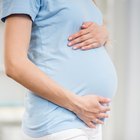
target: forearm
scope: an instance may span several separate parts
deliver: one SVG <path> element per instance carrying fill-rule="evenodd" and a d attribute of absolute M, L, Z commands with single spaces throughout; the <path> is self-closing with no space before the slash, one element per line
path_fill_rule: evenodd
<path fill-rule="evenodd" d="M 4 45 L 5 51 L 4 49 L 5 72 L 8 76 L 16 81 L 28 89 L 32 91 L 37 95 L 54 103 L 70 110 L 73 110 L 75 101 L 77 96 L 69 91 L 65 89 L 49 77 L 38 67 L 33 63 L 29 60 L 27 56 L 29 47 L 30 39 L 31 36 L 32 22 L 28 16 L 26 15 L 22 15 L 18 14 L 16 15 L 12 15 L 7 18 L 6 22 L 4 38 Z"/>
<path fill-rule="evenodd" d="M 65 89 L 49 77 L 28 59 L 23 59 L 10 64 L 8 69 L 6 73 L 7 73 L 7 75 L 16 81 L 21 84 L 28 89 L 29 89 L 35 93 L 37 95 L 54 103 L 70 110 L 73 111 L 74 109 L 77 96 L 69 91 Z"/>

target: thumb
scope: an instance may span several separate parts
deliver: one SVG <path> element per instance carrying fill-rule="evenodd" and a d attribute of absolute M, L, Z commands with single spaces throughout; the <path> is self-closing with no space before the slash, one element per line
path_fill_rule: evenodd
<path fill-rule="evenodd" d="M 92 23 L 93 22 L 85 22 L 82 24 L 82 28 L 86 28 L 90 26 Z"/>
<path fill-rule="evenodd" d="M 99 102 L 102 103 L 108 103 L 112 100 L 111 99 L 99 96 Z"/>

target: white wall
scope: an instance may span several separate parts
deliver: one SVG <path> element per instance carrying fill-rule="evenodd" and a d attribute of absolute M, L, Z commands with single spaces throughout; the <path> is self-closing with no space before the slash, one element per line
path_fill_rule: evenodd
<path fill-rule="evenodd" d="M 140 119 L 140 111 L 139 107 L 140 99 L 140 57 L 140 26 L 139 28 L 140 22 L 140 15 L 139 17 L 140 9 L 140 1 L 138 0 L 108 0 L 107 8 L 107 17 L 109 25 L 109 28 L 113 37 L 113 49 L 111 48 L 109 49 L 112 55 L 113 60 L 116 66 L 119 78 L 119 86 L 117 94 L 113 102 L 111 118 L 105 128 L 104 133 L 104 140 L 139 140 L 140 138 L 139 128 L 140 124 L 139 117 Z"/>
<path fill-rule="evenodd" d="M 132 139 L 139 140 L 140 138 L 140 133 L 139 129 L 140 123 L 139 119 L 140 117 L 140 108 L 139 110 L 140 102 L 140 26 L 140 15 L 139 17 L 140 9 L 140 1 L 138 0 L 129 0 L 127 4 L 129 13 L 127 13 L 127 18 L 128 18 L 127 22 L 127 26 L 129 30 L 127 32 L 127 45 L 129 48 L 128 52 L 129 54 L 128 61 L 129 63 L 127 73 L 128 73 L 127 82 L 127 86 L 126 92 L 127 94 L 126 99 L 127 101 L 126 110 L 125 137 L 127 139 Z"/>

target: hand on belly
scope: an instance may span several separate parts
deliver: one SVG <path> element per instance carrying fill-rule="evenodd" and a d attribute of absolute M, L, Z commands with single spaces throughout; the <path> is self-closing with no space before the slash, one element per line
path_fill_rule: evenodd
<path fill-rule="evenodd" d="M 101 26 L 93 22 L 86 22 L 81 26 L 81 30 L 78 32 L 70 36 L 68 40 L 71 41 L 67 44 L 70 46 L 76 45 L 72 48 L 75 49 L 79 49 L 86 50 L 95 48 L 103 46 L 108 40 L 108 32 L 105 26 L 103 25 L 101 25 Z"/>
<path fill-rule="evenodd" d="M 102 122 L 101 119 L 108 118 L 107 111 L 111 111 L 110 110 L 109 106 L 105 106 L 101 104 L 109 104 L 110 100 L 110 99 L 99 96 L 93 95 L 86 95 L 84 96 L 77 96 L 77 101 L 76 108 L 73 112 L 83 121 L 91 128 L 96 128 L 96 125 L 93 123 L 99 124 L 103 124 L 103 120 Z"/>

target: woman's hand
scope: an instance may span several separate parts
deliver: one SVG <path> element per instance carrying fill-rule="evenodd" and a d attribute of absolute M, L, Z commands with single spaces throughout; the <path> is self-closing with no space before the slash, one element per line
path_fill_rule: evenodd
<path fill-rule="evenodd" d="M 86 50 L 95 48 L 103 46 L 108 40 L 109 37 L 107 29 L 105 25 L 99 25 L 93 22 L 86 22 L 81 26 L 81 30 L 78 32 L 70 36 L 69 36 L 68 40 L 70 41 L 68 44 L 68 46 L 73 46 L 73 49 L 79 49 Z"/>
<path fill-rule="evenodd" d="M 93 123 L 99 124 L 103 124 L 103 121 L 99 120 L 102 118 L 108 118 L 108 114 L 105 112 L 110 111 L 110 107 L 109 106 L 105 106 L 101 104 L 109 104 L 110 100 L 110 99 L 99 96 L 93 95 L 86 95 L 84 96 L 78 96 L 78 100 L 75 102 L 77 102 L 76 107 L 76 109 L 72 111 L 76 114 L 76 115 L 90 127 L 92 128 L 96 128 L 96 125 Z"/>

